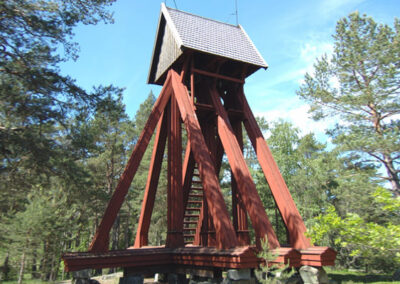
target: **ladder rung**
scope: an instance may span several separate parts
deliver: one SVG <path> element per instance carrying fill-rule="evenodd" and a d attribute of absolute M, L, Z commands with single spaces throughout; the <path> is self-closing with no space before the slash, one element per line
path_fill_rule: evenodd
<path fill-rule="evenodd" d="M 193 176 L 198 177 L 200 177 L 199 173 L 193 173 Z"/>
<path fill-rule="evenodd" d="M 191 218 L 195 217 L 199 217 L 199 215 L 195 215 L 185 214 L 184 217 L 186 218 L 190 218 L 193 217 Z"/>
<path fill-rule="evenodd" d="M 189 201 L 186 203 L 191 204 L 201 204 L 204 202 L 202 201 Z"/>
<path fill-rule="evenodd" d="M 202 181 L 198 180 L 192 180 L 192 183 L 201 184 L 202 184 Z"/>
<path fill-rule="evenodd" d="M 199 222 L 195 221 L 184 221 L 184 224 L 196 224 Z"/>
<path fill-rule="evenodd" d="M 198 188 L 200 187 L 191 187 L 191 190 L 203 190 L 203 188 L 202 187 Z"/>
<path fill-rule="evenodd" d="M 185 235 L 186 234 L 182 235 L 186 238 L 194 238 L 195 236 L 195 234 Z"/>
<path fill-rule="evenodd" d="M 186 208 L 185 211 L 199 211 L 202 209 L 200 208 Z"/>
<path fill-rule="evenodd" d="M 203 197 L 203 195 L 201 194 L 189 194 L 189 197 Z"/>

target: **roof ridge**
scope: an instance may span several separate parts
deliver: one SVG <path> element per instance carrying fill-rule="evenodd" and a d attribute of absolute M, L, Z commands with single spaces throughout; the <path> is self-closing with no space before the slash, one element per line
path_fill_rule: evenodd
<path fill-rule="evenodd" d="M 184 11 L 177 9 L 176 9 L 166 6 L 165 5 L 166 9 L 176 11 L 182 13 L 199 18 L 201 18 L 210 21 L 215 22 L 221 24 L 227 25 L 235 28 L 240 29 L 240 27 L 239 25 L 235 25 L 228 23 L 220 21 L 213 19 L 198 15 Z"/>

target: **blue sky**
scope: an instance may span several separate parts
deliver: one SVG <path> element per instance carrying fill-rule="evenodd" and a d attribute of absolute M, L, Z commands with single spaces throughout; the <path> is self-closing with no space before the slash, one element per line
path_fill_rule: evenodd
<path fill-rule="evenodd" d="M 269 121 L 281 118 L 291 121 L 305 133 L 313 131 L 322 139 L 324 130 L 330 124 L 326 122 L 314 122 L 307 118 L 307 105 L 296 96 L 295 91 L 299 88 L 305 73 L 311 71 L 315 58 L 332 51 L 332 37 L 337 20 L 358 9 L 359 13 L 374 17 L 375 21 L 392 25 L 395 17 L 400 17 L 400 0 L 290 0 L 286 1 L 260 0 L 238 0 L 239 23 L 249 35 L 269 66 L 267 70 L 259 70 L 246 80 L 245 91 L 255 115 L 263 115 Z M 66 62 L 61 66 L 62 72 L 75 78 L 78 84 L 88 89 L 95 85 L 113 84 L 125 88 L 124 100 L 128 114 L 132 117 L 152 89 L 157 96 L 161 87 L 146 84 L 160 10 L 161 0 L 119 0 L 110 8 L 114 13 L 115 23 L 107 25 L 101 24 L 94 26 L 77 26 L 74 39 L 80 45 L 79 60 Z M 224 22 L 235 24 L 235 0 L 175 0 L 178 9 Z M 166 5 L 175 8 L 174 0 L 167 0 Z"/>

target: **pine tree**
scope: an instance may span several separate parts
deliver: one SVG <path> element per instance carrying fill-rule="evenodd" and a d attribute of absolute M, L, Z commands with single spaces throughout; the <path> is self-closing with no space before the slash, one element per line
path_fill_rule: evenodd
<path fill-rule="evenodd" d="M 334 52 L 331 57 L 324 56 L 315 63 L 315 75 L 306 74 L 304 83 L 297 94 L 311 104 L 311 112 L 316 120 L 330 116 L 338 120 L 335 127 L 329 131 L 334 143 L 343 151 L 351 155 L 353 160 L 357 160 L 364 165 L 372 165 L 385 168 L 386 174 L 378 176 L 390 182 L 393 194 L 400 197 L 399 165 L 400 159 L 400 122 L 399 118 L 400 108 L 399 92 L 400 80 L 400 21 L 396 19 L 392 28 L 387 25 L 377 24 L 371 17 L 361 16 L 356 12 L 340 20 L 337 24 L 334 36 Z"/>

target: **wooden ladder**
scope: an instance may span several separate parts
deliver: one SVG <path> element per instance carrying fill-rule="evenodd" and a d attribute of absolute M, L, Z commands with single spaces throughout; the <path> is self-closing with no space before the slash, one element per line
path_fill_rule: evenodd
<path fill-rule="evenodd" d="M 187 244 L 191 244 L 194 242 L 196 231 L 200 221 L 202 213 L 203 207 L 203 188 L 198 169 L 197 164 L 195 164 L 190 189 L 189 191 L 187 204 L 184 213 L 184 224 L 183 233 L 185 245 Z"/>

